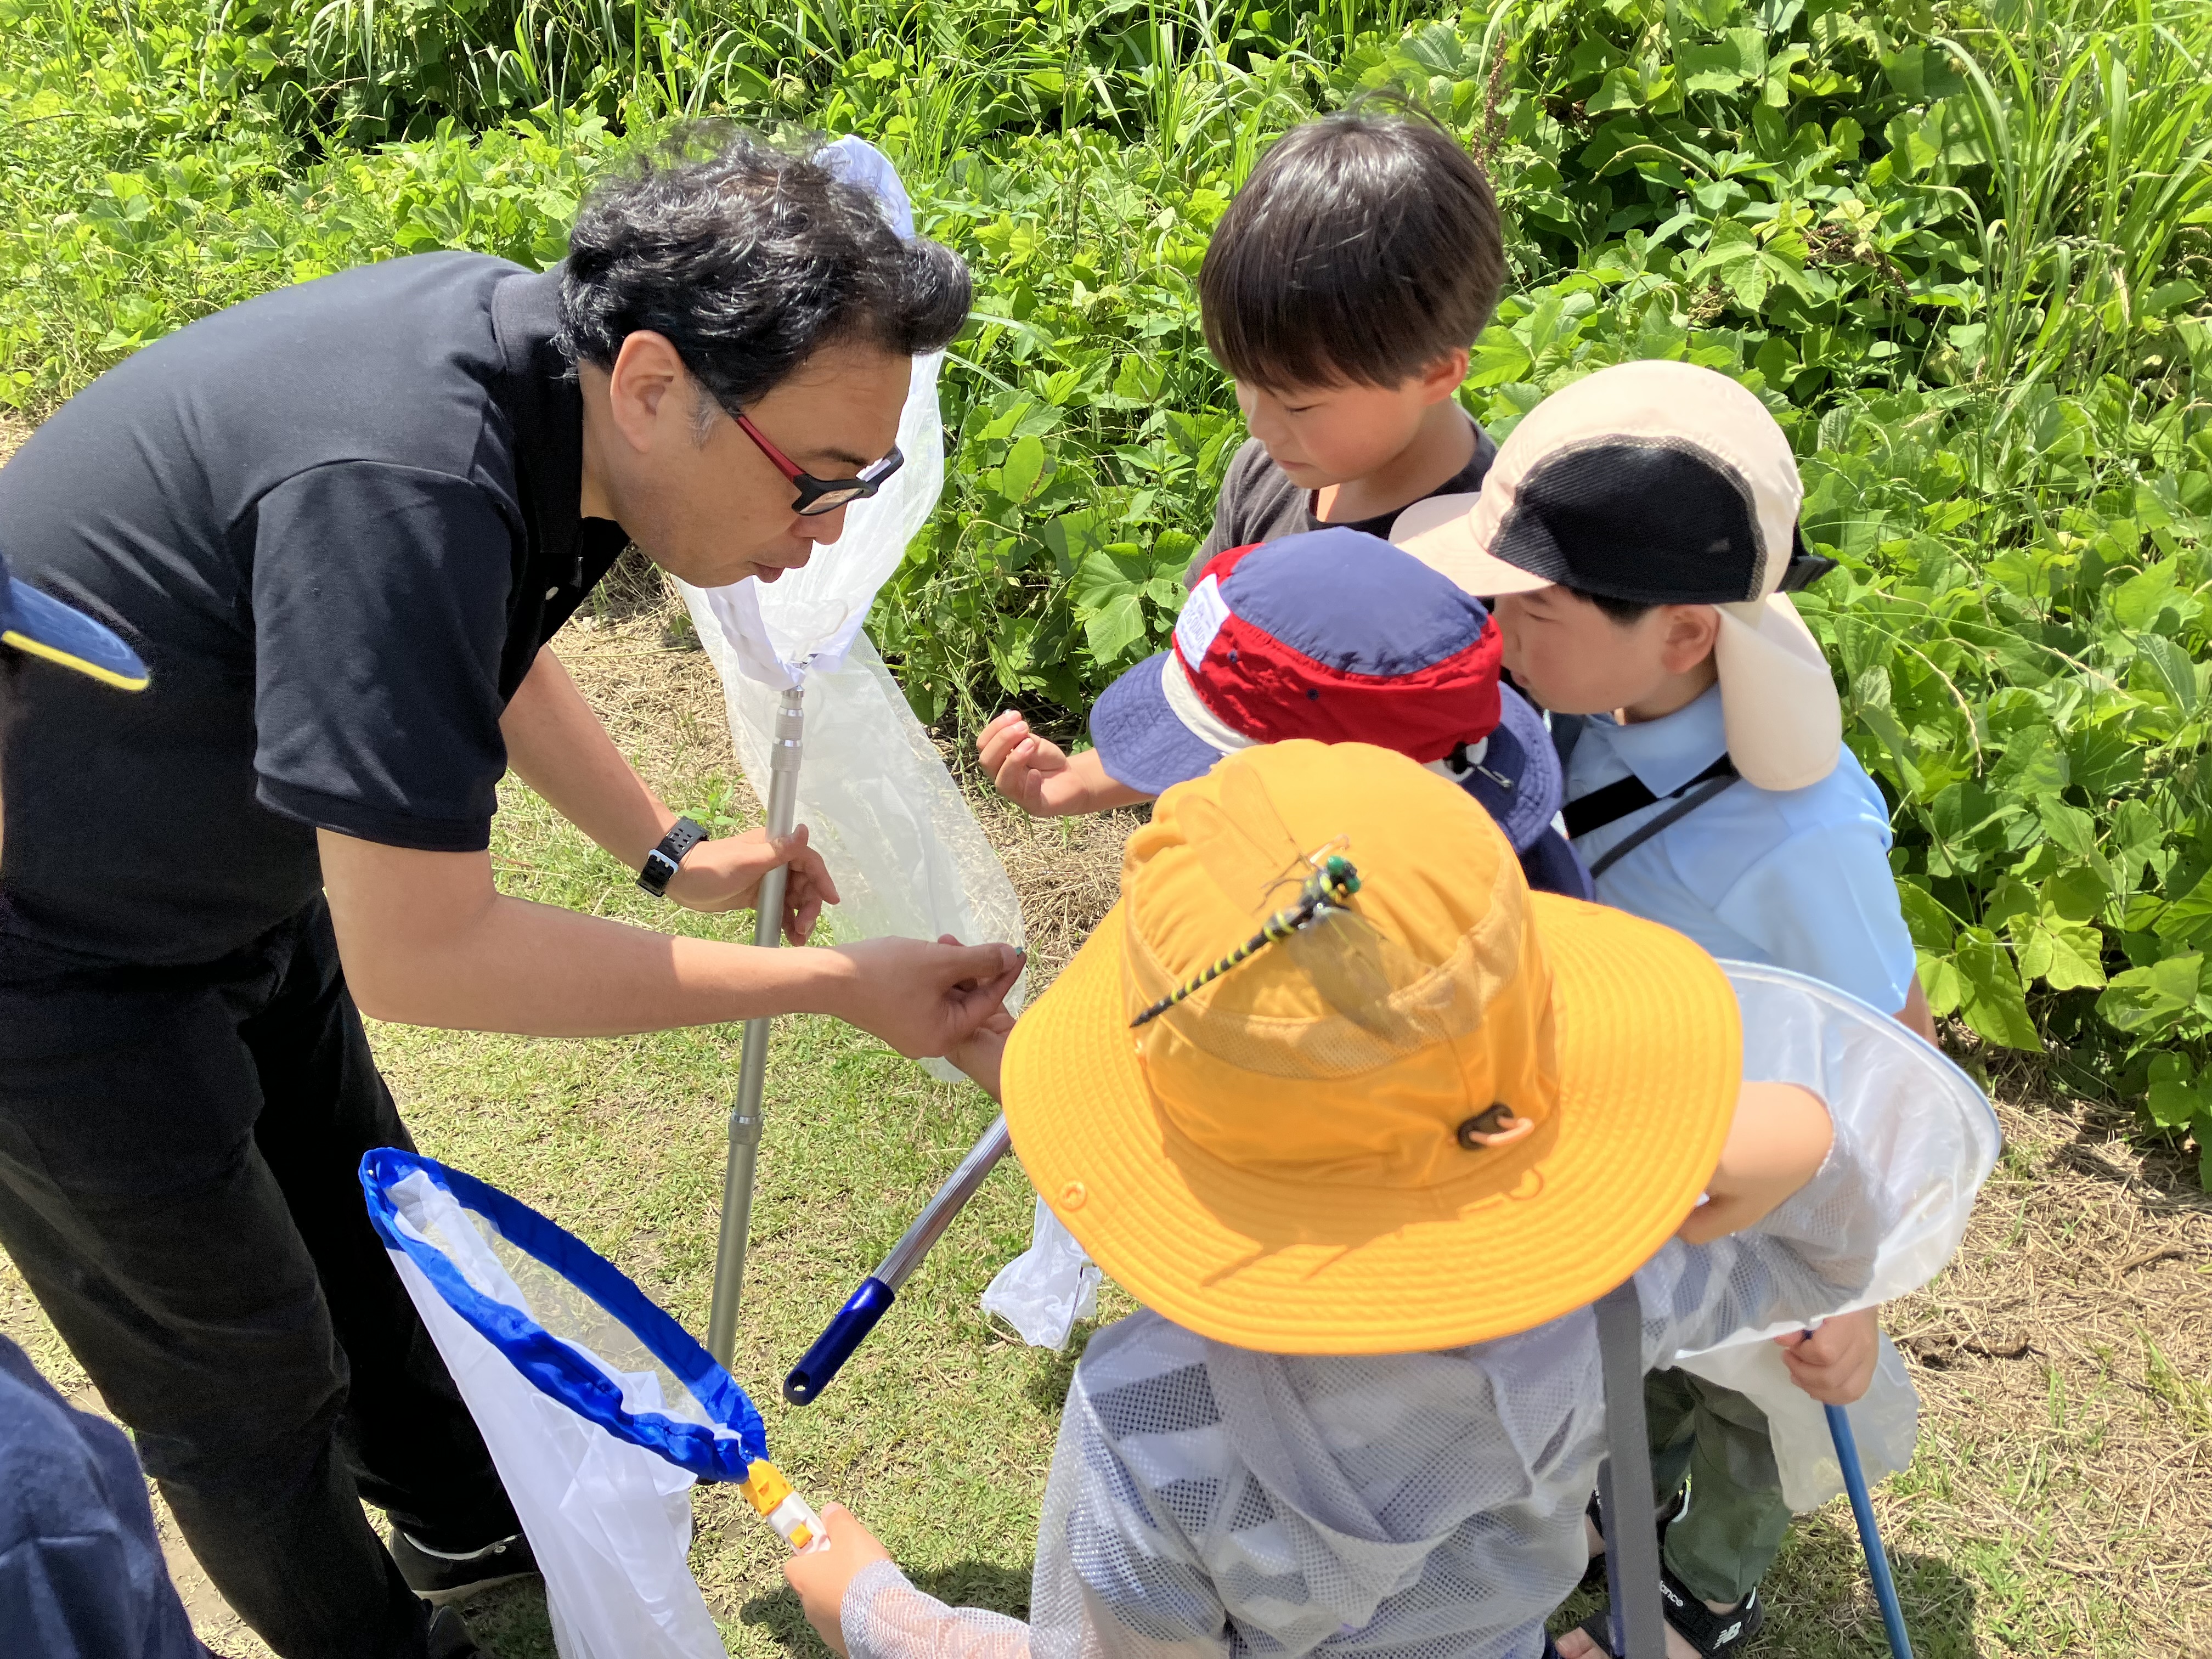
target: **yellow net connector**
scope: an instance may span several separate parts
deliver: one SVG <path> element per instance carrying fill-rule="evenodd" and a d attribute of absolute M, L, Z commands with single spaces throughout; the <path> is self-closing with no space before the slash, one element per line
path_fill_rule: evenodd
<path fill-rule="evenodd" d="M 738 1485 L 739 1492 L 796 1553 L 805 1551 L 826 1539 L 826 1533 L 819 1516 L 795 1491 L 778 1468 L 765 1459 L 756 1459 L 750 1463 L 747 1480 Z"/>

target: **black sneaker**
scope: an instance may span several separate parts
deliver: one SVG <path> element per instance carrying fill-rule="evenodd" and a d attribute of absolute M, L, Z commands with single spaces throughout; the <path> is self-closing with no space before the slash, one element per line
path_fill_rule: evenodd
<path fill-rule="evenodd" d="M 489 1659 L 483 1650 L 477 1644 L 471 1632 L 459 1613 L 450 1607 L 440 1607 L 433 1613 L 428 1633 L 428 1659 Z"/>
<path fill-rule="evenodd" d="M 428 1549 L 394 1527 L 386 1542 L 406 1582 L 417 1595 L 435 1607 L 461 1601 L 492 1587 L 538 1575 L 538 1569 L 526 1536 L 519 1533 L 471 1552 L 458 1554 Z"/>

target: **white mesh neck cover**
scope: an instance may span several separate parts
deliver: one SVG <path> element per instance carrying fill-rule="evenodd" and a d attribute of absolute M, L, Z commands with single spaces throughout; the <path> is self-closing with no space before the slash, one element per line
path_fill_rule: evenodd
<path fill-rule="evenodd" d="M 1366 1659 L 1534 1659 L 1544 1649 L 1542 1622 L 1571 1592 L 1585 1563 L 1582 1517 L 1605 1449 L 1599 1346 L 1587 1308 L 1533 1331 L 1449 1352 L 1370 1357 L 1282 1357 L 1231 1349 L 1142 1311 L 1098 1334 L 1080 1360 L 1066 1403 L 1038 1536 L 1030 1622 L 938 1603 L 883 1562 L 856 1577 L 842 1606 L 842 1626 L 854 1659 L 1087 1659 L 1328 1653 Z M 1672 1241 L 1635 1276 L 1645 1364 L 1886 1298 L 1931 1275 L 1950 1253 L 1996 1151 L 1993 1116 L 1964 1075 L 1887 1017 L 1817 983 L 1778 970 L 1726 964 L 1745 1007 L 1747 1078 L 1801 1083 L 1830 1103 L 1837 1144 L 1817 1176 L 1753 1230 L 1696 1249 Z"/>

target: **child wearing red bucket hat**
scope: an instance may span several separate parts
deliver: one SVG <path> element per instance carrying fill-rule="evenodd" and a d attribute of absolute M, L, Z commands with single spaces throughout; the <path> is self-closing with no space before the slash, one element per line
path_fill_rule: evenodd
<path fill-rule="evenodd" d="M 1682 936 L 1620 912 L 1528 890 L 1506 838 L 1464 790 L 1406 757 L 1365 744 L 1293 741 L 1241 750 L 1166 794 L 1127 847 L 1121 901 L 994 1056 L 978 1042 L 964 1061 L 1003 1101 L 1015 1148 L 1044 1201 L 1144 1310 L 1095 1336 L 1075 1368 L 1040 1526 L 1030 1622 L 945 1606 L 915 1589 L 848 1512 L 827 1510 L 828 1544 L 786 1567 L 817 1632 L 853 1659 L 1315 1653 L 1408 1659 L 1535 1659 L 1552 1651 L 1543 1623 L 1583 1571 L 1582 1512 L 1603 1441 L 1595 1301 L 1628 1293 L 1646 1363 L 1753 1328 L 1833 1312 L 1873 1280 L 1887 1225 L 1877 1135 L 1827 1109 L 1837 1052 L 1884 1048 L 1893 1066 L 1877 1128 L 1981 1098 L 1954 1067 L 1890 1023 L 1796 976 L 1755 968 L 1741 981 Z"/>
<path fill-rule="evenodd" d="M 1561 771 L 1541 715 L 1499 678 L 1501 634 L 1484 604 L 1417 558 L 1360 530 L 1332 526 L 1218 554 L 1197 574 L 1169 647 L 1125 672 L 1102 695 L 1089 720 L 1095 748 L 1071 756 L 1031 731 L 1018 711 L 1001 714 L 977 737 L 979 759 L 1000 791 L 1036 817 L 1073 816 L 1151 799 L 1245 748 L 1293 738 L 1366 743 L 1396 750 L 1459 782 L 1508 836 L 1532 887 L 1589 898 L 1588 876 L 1553 823 L 1561 804 Z"/>

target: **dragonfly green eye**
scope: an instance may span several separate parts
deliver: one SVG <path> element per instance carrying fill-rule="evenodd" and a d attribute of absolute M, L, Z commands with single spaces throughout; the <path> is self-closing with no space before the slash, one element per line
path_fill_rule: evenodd
<path fill-rule="evenodd" d="M 1330 855 L 1325 861 L 1325 870 L 1331 884 L 1340 887 L 1347 894 L 1358 892 L 1361 884 L 1354 866 L 1349 860 L 1340 855 Z"/>

